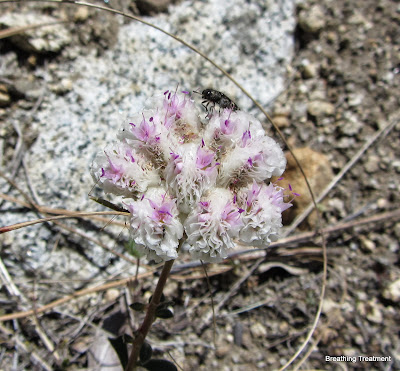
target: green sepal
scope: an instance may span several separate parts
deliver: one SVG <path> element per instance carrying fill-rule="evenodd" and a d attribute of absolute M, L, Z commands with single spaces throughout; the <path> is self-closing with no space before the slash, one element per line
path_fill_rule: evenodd
<path fill-rule="evenodd" d="M 145 310 L 146 306 L 147 305 L 139 302 L 136 302 L 129 305 L 129 306 L 132 310 L 142 312 Z"/>
<path fill-rule="evenodd" d="M 152 359 L 141 366 L 143 367 L 150 371 L 161 371 L 159 370 L 168 371 L 178 371 L 177 367 L 171 362 L 167 360 L 161 359 Z"/>
<path fill-rule="evenodd" d="M 150 360 L 152 356 L 153 351 L 151 346 L 149 343 L 145 342 L 144 342 L 140 350 L 140 355 L 139 355 L 141 363 L 144 364 Z"/>
<path fill-rule="evenodd" d="M 156 310 L 155 316 L 162 319 L 168 319 L 174 317 L 174 314 L 171 309 L 165 308 L 161 308 Z"/>
<path fill-rule="evenodd" d="M 127 365 L 128 361 L 128 355 L 127 346 L 123 335 L 116 338 L 108 338 L 112 346 L 116 352 L 120 361 L 122 368 L 125 369 Z"/>

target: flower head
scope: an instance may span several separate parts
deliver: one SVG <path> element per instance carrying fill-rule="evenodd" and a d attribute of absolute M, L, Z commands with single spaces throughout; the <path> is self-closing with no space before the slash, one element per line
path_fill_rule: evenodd
<path fill-rule="evenodd" d="M 168 91 L 152 98 L 144 111 L 129 119 L 118 134 L 118 141 L 110 145 L 96 157 L 91 170 L 92 176 L 106 192 L 124 196 L 131 215 L 131 236 L 138 248 L 156 261 L 177 259 L 179 242 L 193 257 L 209 261 L 219 261 L 227 257 L 228 252 L 234 248 L 236 239 L 253 246 L 266 246 L 277 238 L 282 222 L 281 213 L 292 204 L 284 201 L 283 189 L 275 184 L 265 184 L 273 176 L 282 174 L 287 163 L 280 147 L 272 138 L 267 137 L 260 122 L 250 115 L 239 110 L 233 111 L 229 109 L 209 115 L 202 120 L 196 105 L 187 92 L 182 93 Z"/>
<path fill-rule="evenodd" d="M 150 186 L 155 186 L 160 184 L 159 176 L 152 164 L 147 158 L 123 141 L 111 144 L 106 147 L 104 151 L 98 154 L 92 166 L 91 172 L 93 177 L 104 190 L 108 193 L 112 193 L 129 197 L 133 197 L 142 193 Z"/>
<path fill-rule="evenodd" d="M 268 186 L 264 184 L 258 184 L 253 180 L 253 184 L 241 190 L 238 197 L 244 211 L 242 215 L 244 226 L 240 231 L 239 238 L 243 243 L 261 247 L 266 246 L 271 242 L 277 240 L 279 231 L 282 226 L 282 221 L 281 212 L 293 205 L 284 201 L 283 188 L 276 186 L 271 183 Z"/>
<path fill-rule="evenodd" d="M 234 202 L 234 196 L 232 192 L 227 189 L 221 188 L 214 188 L 210 193 L 206 194 L 187 218 L 184 225 L 187 237 L 184 247 L 186 247 L 193 257 L 208 261 L 219 261 L 227 257 L 227 251 L 234 248 L 234 238 L 238 236 L 240 229 L 243 224 L 239 208 Z"/>
<path fill-rule="evenodd" d="M 161 188 L 150 188 L 142 198 L 136 201 L 130 202 L 127 206 L 131 213 L 130 230 L 131 236 L 139 250 L 157 262 L 164 260 L 176 259 L 178 256 L 177 249 L 179 242 L 183 235 L 183 227 L 179 219 L 179 214 L 174 200 L 169 198 L 165 189 Z"/>
<path fill-rule="evenodd" d="M 150 117 L 149 123 L 143 115 L 143 119 L 140 124 L 130 123 L 131 127 L 132 126 L 131 130 L 136 139 L 142 142 L 147 145 L 152 145 L 158 142 L 160 138 L 156 135 L 156 130 L 157 128 L 153 121 L 154 121 L 154 117 Z"/>

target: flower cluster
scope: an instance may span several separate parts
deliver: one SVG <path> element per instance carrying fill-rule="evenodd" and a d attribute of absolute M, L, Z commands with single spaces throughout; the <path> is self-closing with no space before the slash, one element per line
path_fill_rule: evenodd
<path fill-rule="evenodd" d="M 265 183 L 273 176 L 280 176 L 285 169 L 286 161 L 282 150 L 274 140 L 266 135 L 260 122 L 252 116 L 239 110 L 226 109 L 202 120 L 197 107 L 187 92 L 177 93 L 167 91 L 162 95 L 154 97 L 143 112 L 131 118 L 121 129 L 115 142 L 109 145 L 96 157 L 91 169 L 92 177 L 107 192 L 126 197 L 125 203 L 131 214 L 130 233 L 138 248 L 150 258 L 159 261 L 177 258 L 179 244 L 194 257 L 207 261 L 219 261 L 225 258 L 237 241 L 254 246 L 265 246 L 276 240 L 282 224 L 281 213 L 292 204 L 284 201 L 284 189 L 272 183 Z"/>

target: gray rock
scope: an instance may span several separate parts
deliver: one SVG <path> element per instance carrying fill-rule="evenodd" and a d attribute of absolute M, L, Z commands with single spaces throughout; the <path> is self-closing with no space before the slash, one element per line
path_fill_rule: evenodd
<path fill-rule="evenodd" d="M 36 25 L 40 25 L 42 26 L 31 29 L 23 30 L 15 35 L 10 37 L 11 41 L 20 48 L 30 53 L 55 53 L 60 51 L 65 46 L 71 42 L 70 34 L 63 24 L 57 19 L 46 15 L 27 13 L 8 13 L 0 17 L 0 26 L 3 28 L 17 28 Z"/>
<path fill-rule="evenodd" d="M 122 18 L 118 16 L 119 30 L 117 42 L 99 57 L 95 50 L 86 50 L 83 56 L 78 46 L 69 45 L 63 53 L 76 59 L 58 64 L 54 69 L 50 64 L 47 69 L 39 67 L 35 70 L 35 78 L 45 81 L 48 88 L 39 109 L 30 116 L 30 126 L 39 132 L 38 139 L 25 157 L 27 172 L 38 196 L 38 203 L 52 207 L 60 207 L 72 210 L 105 210 L 87 198 L 93 186 L 93 181 L 89 173 L 89 168 L 94 156 L 116 137 L 117 131 L 124 121 L 142 108 L 145 100 L 154 94 L 170 89 L 193 90 L 197 88 L 211 87 L 226 93 L 244 110 L 259 114 L 253 107 L 252 102 L 243 95 L 237 87 L 206 61 L 168 36 L 138 22 L 125 23 Z M 222 2 L 218 0 L 211 0 L 203 2 L 185 1 L 170 8 L 170 14 L 159 14 L 150 20 L 160 27 L 177 34 L 185 40 L 198 46 L 206 55 L 222 65 L 265 107 L 284 87 L 286 68 L 293 54 L 293 33 L 295 25 L 294 0 L 271 1 L 264 7 L 241 0 Z M 55 279 L 64 275 L 66 270 L 78 280 L 95 275 L 99 278 L 123 270 L 127 263 L 120 261 L 100 272 L 94 264 L 74 253 L 62 251 L 49 257 L 47 243 L 53 239 L 44 227 L 36 226 L 10 236 L 10 244 L 17 255 L 28 249 L 29 253 L 25 258 L 27 266 L 38 267 L 45 262 L 49 265 L 48 273 Z M 81 247 L 93 261 L 100 265 L 107 265 L 110 254 L 99 247 L 91 245 Z M 56 50 L 69 42 L 68 35 L 57 24 L 55 37 L 61 35 Z M 4 217 L 3 224 L 10 224 L 21 221 L 21 215 L 8 214 Z M 118 227 L 106 226 L 107 231 L 114 232 L 116 239 L 122 229 Z M 7 75 L 15 74 L 15 68 L 9 69 L 7 64 L 2 72 Z M 111 247 L 116 245 L 115 241 L 107 236 L 102 236 Z M 249 41 L 248 33 L 258 43 L 247 48 Z M 21 117 L 15 112 L 11 120 L 20 121 Z M 30 217 L 34 219 L 37 215 L 25 215 L 24 220 Z M 87 231 L 97 239 L 97 234 Z M 36 242 L 40 231 L 40 241 Z M 123 250 L 121 241 L 118 246 Z"/>
<path fill-rule="evenodd" d="M 324 24 L 324 12 L 322 8 L 318 5 L 314 5 L 309 9 L 301 11 L 299 15 L 299 25 L 302 30 L 307 33 L 315 34 L 323 28 Z"/>
<path fill-rule="evenodd" d="M 340 130 L 342 134 L 349 136 L 353 136 L 357 134 L 361 131 L 363 124 L 363 123 L 359 121 L 358 116 L 350 112 L 344 112 L 343 115 L 343 120 L 344 120 L 342 125 L 340 125 Z"/>
<path fill-rule="evenodd" d="M 0 84 L 0 107 L 5 107 L 9 105 L 11 103 L 11 99 L 8 92 L 6 85 L 2 84 Z"/>
<path fill-rule="evenodd" d="M 400 279 L 396 279 L 388 285 L 386 289 L 383 291 L 383 295 L 385 298 L 394 302 L 400 302 Z"/>
<path fill-rule="evenodd" d="M 22 77 L 18 77 L 14 82 L 12 86 L 12 88 L 15 94 L 19 96 L 24 97 L 29 100 L 34 100 L 38 99 L 41 95 L 43 91 L 43 90 L 39 85 L 38 81 L 28 77 L 29 76 L 24 76 Z"/>
<path fill-rule="evenodd" d="M 318 72 L 318 68 L 317 64 L 312 63 L 311 64 L 309 60 L 303 60 L 302 63 L 302 74 L 305 79 L 309 79 L 314 77 L 317 76 Z"/>
<path fill-rule="evenodd" d="M 313 101 L 308 104 L 307 110 L 310 115 L 316 117 L 331 115 L 334 113 L 335 109 L 334 105 L 328 102 L 324 101 Z"/>
<path fill-rule="evenodd" d="M 367 162 L 365 163 L 364 167 L 367 173 L 374 173 L 378 171 L 379 169 L 379 165 L 381 162 L 379 156 L 374 155 L 370 155 L 368 158 Z"/>

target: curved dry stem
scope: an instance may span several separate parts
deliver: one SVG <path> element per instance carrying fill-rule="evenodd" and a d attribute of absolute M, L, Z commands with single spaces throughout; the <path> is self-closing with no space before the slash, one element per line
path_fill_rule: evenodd
<path fill-rule="evenodd" d="M 61 219 L 78 218 L 91 217 L 97 215 L 123 215 L 125 216 L 130 215 L 124 212 L 108 211 L 101 212 L 75 212 L 68 215 L 62 215 L 45 218 L 37 219 L 32 221 L 28 221 L 14 224 L 8 226 L 0 227 L 0 234 L 32 225 Z"/>
<path fill-rule="evenodd" d="M 49 26 L 57 25 L 58 24 L 67 23 L 67 21 L 57 21 L 53 22 L 50 22 L 20 27 L 14 27 L 2 30 L 0 30 L 0 39 L 2 39 L 17 35 L 25 32 L 28 31 Z"/>
<path fill-rule="evenodd" d="M 74 212 L 67 209 L 55 208 L 44 206 L 36 205 L 30 200 L 26 202 L 11 196 L 5 194 L 0 192 L 0 199 L 2 199 L 11 202 L 20 206 L 28 208 L 39 213 L 51 215 L 69 215 Z M 98 216 L 92 216 L 91 219 L 103 223 L 111 224 L 116 225 L 121 227 L 125 227 L 127 225 L 124 223 L 113 220 L 111 222 L 109 219 Z"/>
<path fill-rule="evenodd" d="M 342 295 L 337 307 L 332 310 L 332 314 L 328 315 L 327 323 L 323 326 L 326 330 L 331 326 L 340 313 L 340 309 L 344 304 L 346 299 L 347 291 L 347 280 L 339 277 L 342 287 Z M 319 335 L 315 338 L 313 342 L 307 351 L 301 359 L 296 365 L 293 371 L 297 371 L 308 358 L 315 349 L 321 340 L 324 335 L 324 331 L 321 331 Z M 329 273 L 338 275 L 332 268 Z"/>

